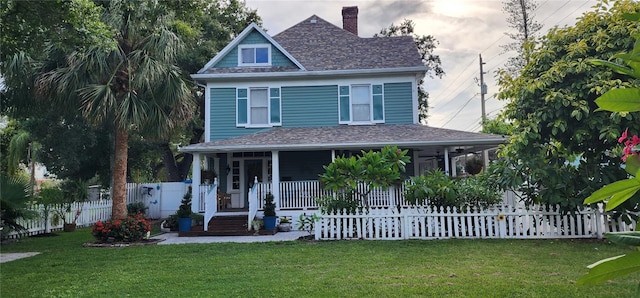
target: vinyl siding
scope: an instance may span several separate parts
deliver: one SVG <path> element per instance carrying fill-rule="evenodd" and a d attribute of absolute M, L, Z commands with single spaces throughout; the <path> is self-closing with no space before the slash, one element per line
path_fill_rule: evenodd
<path fill-rule="evenodd" d="M 282 105 L 282 127 L 302 127 L 325 126 L 333 126 L 338 125 L 338 85 L 331 86 L 317 86 L 281 87 Z"/>
<path fill-rule="evenodd" d="M 385 124 L 413 124 L 413 110 L 418 107 L 413 107 L 412 96 L 413 91 L 411 82 L 404 83 L 390 83 L 384 84 L 384 96 L 385 118 Z"/>
<path fill-rule="evenodd" d="M 238 47 L 236 46 L 223 58 L 217 63 L 212 68 L 229 68 L 238 67 Z M 271 60 L 273 66 L 294 66 L 296 65 L 292 62 L 281 52 L 274 46 L 272 44 L 271 49 Z M 240 42 L 241 45 L 250 44 L 271 44 L 266 38 L 256 31 L 254 31 L 247 35 L 245 39 Z"/>
<path fill-rule="evenodd" d="M 236 102 L 236 88 L 210 88 L 210 111 L 211 115 L 210 120 L 210 140 L 212 141 L 249 134 L 265 130 L 264 128 L 250 128 L 236 127 L 236 110 L 235 106 Z"/>

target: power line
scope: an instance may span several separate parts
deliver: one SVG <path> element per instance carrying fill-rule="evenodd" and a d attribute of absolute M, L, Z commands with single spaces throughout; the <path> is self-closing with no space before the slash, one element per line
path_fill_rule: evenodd
<path fill-rule="evenodd" d="M 557 25 L 565 19 L 570 15 L 572 15 L 577 11 L 583 7 L 585 5 L 589 3 L 590 2 L 586 1 L 585 2 L 569 14 L 568 14 L 564 17 L 558 21 L 556 22 L 556 26 Z"/>
<path fill-rule="evenodd" d="M 447 90 L 454 84 L 455 84 L 462 74 L 464 74 L 475 61 L 475 57 L 465 68 L 462 72 L 460 72 L 458 76 L 448 85 L 442 90 Z M 441 96 L 444 98 L 445 98 L 453 93 L 458 89 L 456 88 L 449 92 L 446 96 Z M 435 94 L 434 97 L 436 97 Z M 473 72 L 472 75 L 474 74 Z M 461 84 L 460 86 L 462 86 Z M 458 88 L 460 88 L 459 86 Z M 468 78 L 467 79 L 468 81 Z"/>
<path fill-rule="evenodd" d="M 446 125 L 458 115 L 471 101 L 471 100 L 477 96 L 477 94 L 475 94 L 470 98 L 469 98 L 465 104 L 451 117 L 448 121 L 441 126 L 442 129 L 445 125 Z"/>

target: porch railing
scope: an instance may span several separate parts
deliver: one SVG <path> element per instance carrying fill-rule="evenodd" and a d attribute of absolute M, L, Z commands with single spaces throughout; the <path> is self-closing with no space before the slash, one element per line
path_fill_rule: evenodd
<path fill-rule="evenodd" d="M 199 209 L 202 210 L 204 209 L 205 214 L 204 217 L 204 231 L 208 231 L 208 224 L 211 219 L 217 212 L 217 199 L 218 181 L 215 177 L 213 185 L 201 185 L 199 194 L 200 200 Z"/>
<path fill-rule="evenodd" d="M 258 191 L 258 181 L 256 176 L 253 186 L 250 189 L 248 193 L 249 213 L 248 211 L 247 226 L 248 230 L 250 230 L 252 226 L 252 222 L 254 219 L 256 215 L 259 208 Z"/>
<path fill-rule="evenodd" d="M 318 209 L 315 199 L 326 195 L 331 195 L 330 191 L 323 190 L 318 180 L 305 180 L 303 181 L 288 181 L 280 182 L 280 198 L 279 205 L 281 210 L 297 210 Z M 408 204 L 403 201 L 403 193 L 405 189 L 404 184 L 399 186 L 394 186 L 384 190 L 380 188 L 375 188 L 368 194 L 368 206 L 373 207 L 404 206 Z M 257 192 L 258 198 L 263 198 L 268 192 L 272 192 L 272 183 L 257 183 Z M 364 193 L 367 189 L 366 185 L 361 184 L 358 189 L 359 193 Z M 261 209 L 263 203 L 260 199 L 258 203 L 258 208 Z"/>

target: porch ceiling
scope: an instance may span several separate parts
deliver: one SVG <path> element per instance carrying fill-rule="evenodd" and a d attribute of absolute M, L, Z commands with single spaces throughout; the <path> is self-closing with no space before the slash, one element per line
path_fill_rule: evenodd
<path fill-rule="evenodd" d="M 276 127 L 244 136 L 191 145 L 180 148 L 181 152 L 194 153 L 238 152 L 281 150 L 285 151 L 300 150 L 360 149 L 377 149 L 389 144 L 405 148 L 413 148 L 428 154 L 435 153 L 445 147 L 465 149 L 481 150 L 494 147 L 505 142 L 507 137 L 499 135 L 477 133 L 431 127 L 418 124 L 414 125 L 346 125 L 326 127 L 290 128 Z"/>

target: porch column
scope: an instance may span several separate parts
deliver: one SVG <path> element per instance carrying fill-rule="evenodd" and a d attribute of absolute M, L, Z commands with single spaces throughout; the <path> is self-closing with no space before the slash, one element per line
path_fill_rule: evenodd
<path fill-rule="evenodd" d="M 421 174 L 420 171 L 419 154 L 417 150 L 415 148 L 413 151 L 413 155 L 412 159 L 413 161 L 413 165 L 414 171 L 413 176 L 418 176 Z"/>
<path fill-rule="evenodd" d="M 445 147 L 444 150 L 444 154 L 445 170 L 445 174 L 448 175 L 450 174 L 450 169 L 449 152 L 448 147 Z"/>
<path fill-rule="evenodd" d="M 220 158 L 216 156 L 216 157 L 213 158 L 214 162 L 213 169 L 215 172 L 218 178 L 218 180 L 219 182 L 221 178 L 220 165 Z M 210 168 L 209 168 L 210 170 L 212 169 Z"/>
<path fill-rule="evenodd" d="M 332 149 L 331 152 L 331 158 L 332 162 L 335 161 L 336 156 L 335 151 L 335 149 Z"/>
<path fill-rule="evenodd" d="M 279 161 L 279 151 L 278 151 L 273 150 L 272 153 L 272 193 L 274 197 L 275 204 L 276 210 L 280 210 L 280 198 L 281 200 L 280 191 L 280 184 Z"/>
<path fill-rule="evenodd" d="M 200 195 L 201 173 L 201 157 L 199 153 L 193 153 L 193 162 L 192 185 L 192 212 L 197 213 L 199 212 Z"/>
<path fill-rule="evenodd" d="M 453 177 L 457 177 L 457 167 L 458 157 L 454 157 L 452 158 L 453 162 L 451 169 L 452 174 L 450 175 Z"/>

